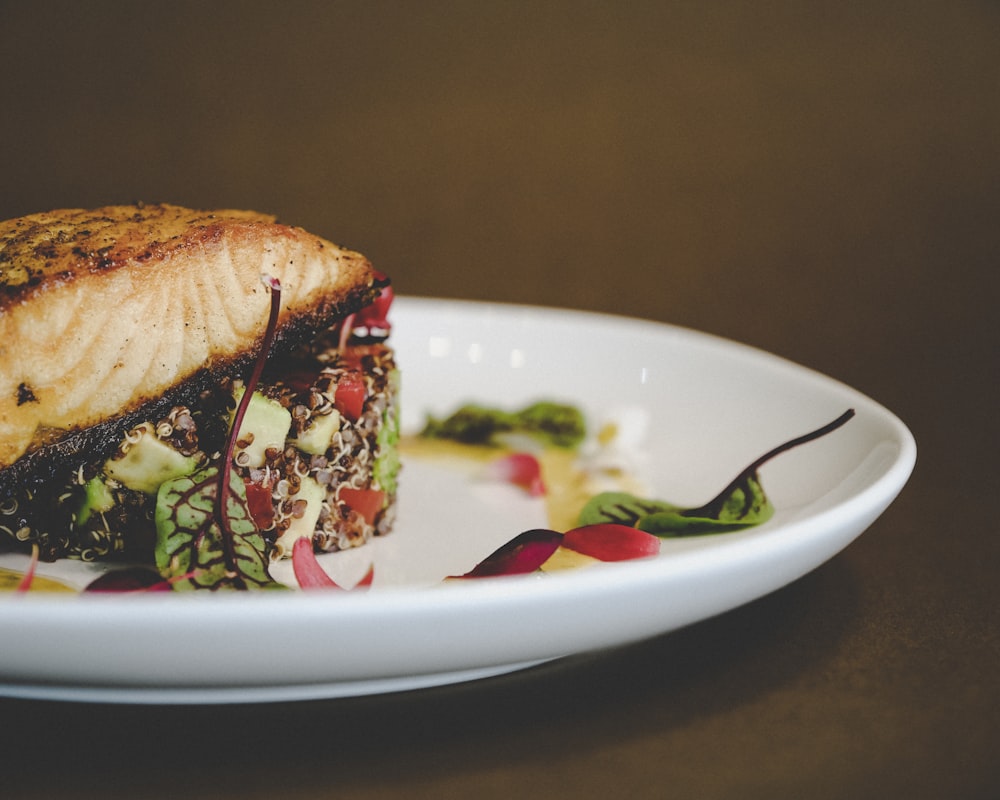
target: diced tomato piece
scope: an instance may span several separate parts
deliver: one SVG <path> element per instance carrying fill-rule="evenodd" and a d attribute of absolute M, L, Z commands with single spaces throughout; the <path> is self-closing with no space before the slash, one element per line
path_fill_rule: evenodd
<path fill-rule="evenodd" d="M 358 489 L 350 487 L 342 487 L 339 492 L 339 497 L 344 503 L 363 517 L 368 524 L 374 524 L 376 517 L 383 507 L 385 499 L 385 494 L 382 490 L 368 489 Z"/>
<path fill-rule="evenodd" d="M 269 530 L 274 522 L 274 508 L 272 500 L 270 485 L 262 482 L 247 481 L 245 485 L 248 509 L 251 517 L 260 530 Z"/>
<path fill-rule="evenodd" d="M 356 422 L 361 415 L 366 393 L 365 384 L 361 374 L 353 372 L 347 372 L 339 379 L 334 397 L 334 403 L 338 411 L 352 422 Z"/>

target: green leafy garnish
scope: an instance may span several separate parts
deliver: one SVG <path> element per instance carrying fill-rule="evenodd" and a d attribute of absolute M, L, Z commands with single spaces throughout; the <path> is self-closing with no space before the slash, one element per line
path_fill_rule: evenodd
<path fill-rule="evenodd" d="M 609 523 L 627 525 L 663 537 L 677 537 L 721 533 L 752 526 L 767 521 L 773 514 L 774 510 L 758 481 L 753 480 L 749 495 L 739 490 L 729 495 L 718 516 L 710 516 L 706 509 L 686 509 L 664 501 L 647 500 L 625 492 L 605 492 L 593 497 L 580 513 L 578 525 Z"/>
<path fill-rule="evenodd" d="M 390 407 L 383 414 L 383 423 L 377 436 L 377 456 L 373 465 L 373 479 L 376 486 L 390 495 L 395 494 L 398 484 L 398 476 L 401 466 L 398 448 L 400 436 L 398 414 L 394 408 Z M 399 371 L 394 369 L 389 375 L 390 391 L 398 391 L 399 377 Z"/>
<path fill-rule="evenodd" d="M 547 444 L 563 448 L 571 448 L 579 445 L 586 435 L 586 425 L 582 413 L 574 406 L 541 400 L 515 412 L 472 404 L 465 405 L 443 419 L 429 418 L 421 435 L 427 438 L 450 439 L 461 443 L 485 445 L 496 444 L 497 437 L 506 434 L 526 434 Z"/>
<path fill-rule="evenodd" d="M 541 401 L 532 404 L 516 413 L 516 423 L 519 430 L 558 447 L 571 448 L 580 444 L 586 436 L 586 426 L 584 418 L 579 409 L 574 406 L 545 401 Z"/>
<path fill-rule="evenodd" d="M 280 588 L 280 584 L 271 577 L 267 569 L 268 559 L 266 542 L 250 515 L 243 479 L 234 471 L 230 471 L 229 486 L 224 510 L 229 528 L 227 535 L 217 522 L 216 503 L 219 481 L 218 467 L 210 467 L 193 474 L 164 482 L 158 492 L 155 519 L 157 534 L 155 553 L 157 569 L 166 580 L 175 579 L 174 590 L 195 589 L 213 589 Z M 227 541 L 231 546 L 231 558 L 227 552 Z"/>
<path fill-rule="evenodd" d="M 766 495 L 757 472 L 764 463 L 794 447 L 821 437 L 838 428 L 854 416 L 854 410 L 849 410 L 834 421 L 814 431 L 786 442 L 769 451 L 745 468 L 727 487 L 708 503 L 695 508 L 685 508 L 665 501 L 644 499 L 628 493 L 618 492 L 605 492 L 594 497 L 584 506 L 579 518 L 579 525 L 610 523 L 626 525 L 663 537 L 679 537 L 720 533 L 741 529 L 765 522 L 773 515 L 774 509 Z"/>

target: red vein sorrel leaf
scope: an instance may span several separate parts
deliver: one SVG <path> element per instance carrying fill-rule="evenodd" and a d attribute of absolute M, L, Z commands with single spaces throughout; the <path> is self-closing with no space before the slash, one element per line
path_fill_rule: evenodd
<path fill-rule="evenodd" d="M 234 417 L 222 461 L 222 467 L 219 471 L 215 508 L 215 520 L 222 533 L 223 550 L 226 564 L 229 571 L 238 575 L 237 558 L 234 541 L 236 537 L 231 527 L 227 510 L 231 482 L 230 477 L 235 444 L 253 392 L 259 381 L 275 338 L 280 307 L 281 288 L 279 280 L 265 275 L 261 278 L 270 291 L 270 310 L 262 344 Z"/>
<path fill-rule="evenodd" d="M 581 512 L 578 521 L 581 525 L 612 523 L 638 528 L 663 538 L 694 536 L 725 533 L 758 525 L 770 519 L 774 511 L 757 473 L 764 464 L 782 453 L 826 435 L 842 426 L 854 416 L 854 409 L 849 409 L 835 420 L 811 432 L 787 441 L 764 454 L 741 471 L 734 480 L 709 502 L 696 508 L 685 508 L 666 501 L 642 498 L 625 492 L 604 492 L 590 499 Z"/>
<path fill-rule="evenodd" d="M 158 570 L 165 579 L 182 578 L 173 583 L 175 589 L 266 588 L 281 588 L 268 572 L 267 543 L 249 513 L 243 479 L 235 472 L 230 472 L 230 484 L 224 513 L 229 529 L 228 537 L 216 522 L 219 468 L 213 466 L 192 474 L 166 481 L 159 489 L 155 517 L 157 541 L 154 553 Z M 224 544 L 229 540 L 231 560 L 227 559 Z"/>

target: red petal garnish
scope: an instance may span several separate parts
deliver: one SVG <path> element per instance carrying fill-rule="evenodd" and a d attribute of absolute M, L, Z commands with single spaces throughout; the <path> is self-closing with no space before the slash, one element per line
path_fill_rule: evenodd
<path fill-rule="evenodd" d="M 307 537 L 303 537 L 296 540 L 292 550 L 292 562 L 294 574 L 299 585 L 302 589 L 327 589 L 341 591 L 352 591 L 360 589 L 366 589 L 372 585 L 374 577 L 374 565 L 370 566 L 367 572 L 353 588 L 346 590 L 332 579 L 320 566 L 314 554 L 311 540 Z"/>
<path fill-rule="evenodd" d="M 629 526 L 608 523 L 584 526 L 566 532 L 563 537 L 562 546 L 603 561 L 621 561 L 647 557 L 658 554 L 660 549 L 660 539 L 656 536 Z"/>
<path fill-rule="evenodd" d="M 314 553 L 311 539 L 307 537 L 301 537 L 294 543 L 292 553 L 292 562 L 294 574 L 299 585 L 302 589 L 328 589 L 343 590 L 340 586 L 329 577 L 319 564 Z"/>
<path fill-rule="evenodd" d="M 372 328 L 388 331 L 392 328 L 388 320 L 388 312 L 394 298 L 393 288 L 386 284 L 370 304 L 356 314 L 352 327 L 363 327 L 371 330 Z M 384 274 L 376 272 L 376 280 L 387 281 L 388 279 Z"/>
<path fill-rule="evenodd" d="M 374 577 L 374 565 L 371 565 L 366 573 L 359 582 L 355 585 L 355 589 L 367 588 L 372 585 Z"/>
<path fill-rule="evenodd" d="M 33 581 L 39 559 L 40 551 L 37 544 L 33 544 L 31 557 L 28 568 L 17 586 L 15 591 L 21 593 L 28 592 Z"/>
<path fill-rule="evenodd" d="M 537 458 L 533 454 L 519 452 L 504 456 L 489 463 L 487 470 L 488 476 L 498 480 L 503 480 L 526 489 L 530 495 L 535 497 L 545 495 L 546 489 L 541 474 L 541 467 Z"/>
<path fill-rule="evenodd" d="M 533 573 L 555 552 L 562 540 L 562 534 L 548 529 L 533 529 L 520 534 L 488 556 L 469 572 L 459 577 L 464 578 L 474 578 Z"/>

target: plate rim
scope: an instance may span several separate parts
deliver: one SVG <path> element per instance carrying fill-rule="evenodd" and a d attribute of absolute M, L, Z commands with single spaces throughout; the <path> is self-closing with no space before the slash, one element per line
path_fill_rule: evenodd
<path fill-rule="evenodd" d="M 228 619 L 233 603 L 273 611 L 295 607 L 297 613 L 333 621 L 361 623 L 389 614 L 411 613 L 446 607 L 439 599 L 457 591 L 462 602 L 454 604 L 452 615 L 517 599 L 518 603 L 541 602 L 583 590 L 589 593 L 622 592 L 624 584 L 633 595 L 655 584 L 706 569 L 723 570 L 760 551 L 784 547 L 791 536 L 801 545 L 826 537 L 847 519 L 871 517 L 854 533 L 830 543 L 833 552 L 800 574 L 818 567 L 865 531 L 903 489 L 915 465 L 917 451 L 914 436 L 900 418 L 877 401 L 841 381 L 763 349 L 712 334 L 656 320 L 585 310 L 487 301 L 405 296 L 397 298 L 398 309 L 404 314 L 438 312 L 511 314 L 567 322 L 638 326 L 715 348 L 734 349 L 742 355 L 794 373 L 797 379 L 807 378 L 851 398 L 879 421 L 897 452 L 879 477 L 849 497 L 805 517 L 758 529 L 754 535 L 729 537 L 707 549 L 695 548 L 648 559 L 542 576 L 516 576 L 427 587 L 385 587 L 371 594 L 327 596 L 301 592 L 242 595 L 144 595 L 126 598 L 119 595 L 37 594 L 0 596 L 0 627 L 13 613 L 30 625 L 43 625 L 58 616 L 60 625 L 89 622 L 109 629 L 149 619 L 149 610 L 170 607 L 170 625 L 183 625 L 192 620 Z M 30 682 L 9 680 L 0 668 L 0 696 L 11 694 L 17 688 L 26 690 Z M 767 591 L 776 590 L 802 575 L 797 575 Z M 542 660 L 572 653 L 549 653 Z M 84 682 L 80 685 L 94 689 L 98 684 Z M 515 662 L 540 660 L 517 658 Z M 344 680 L 332 682 L 343 688 Z"/>

